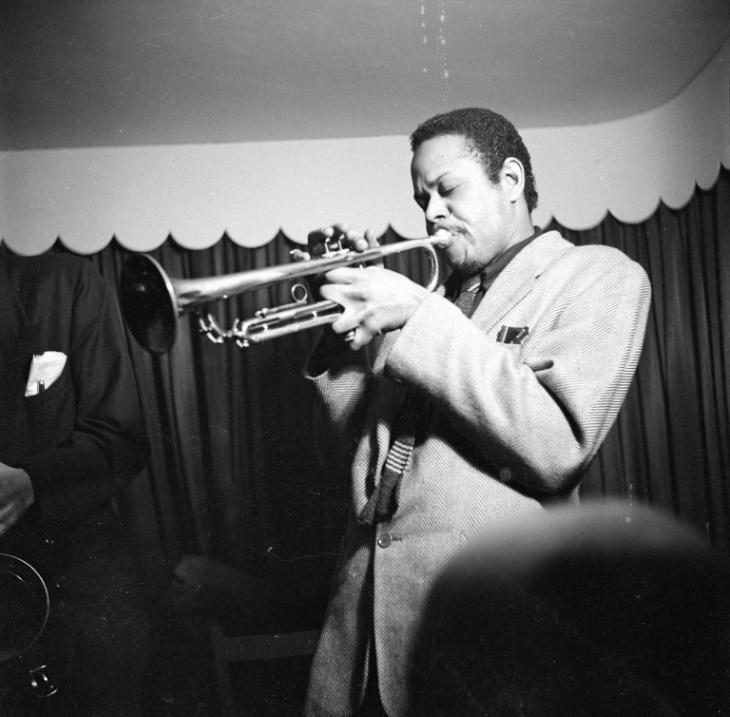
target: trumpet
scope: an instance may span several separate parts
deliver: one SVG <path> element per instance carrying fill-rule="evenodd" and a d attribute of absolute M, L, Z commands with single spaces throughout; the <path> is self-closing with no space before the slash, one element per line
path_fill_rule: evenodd
<path fill-rule="evenodd" d="M 321 257 L 298 262 L 217 276 L 189 279 L 170 278 L 154 258 L 146 254 L 136 254 L 129 257 L 123 267 L 120 279 L 120 302 L 123 315 L 134 338 L 147 351 L 154 354 L 167 353 L 175 343 L 179 317 L 190 310 L 197 313 L 199 330 L 215 343 L 230 341 L 243 348 L 285 335 L 332 323 L 341 315 L 343 308 L 333 300 L 312 301 L 307 283 L 295 283 L 291 289 L 292 303 L 256 311 L 253 317 L 243 320 L 236 318 L 231 327 L 224 330 L 205 307 L 210 304 L 249 291 L 326 272 L 335 268 L 379 261 L 386 257 L 414 250 L 425 251 L 428 259 L 430 276 L 425 288 L 433 292 L 439 281 L 439 261 L 434 247 L 437 241 L 435 236 L 398 242 L 358 252 L 343 248 L 341 244 L 326 247 Z"/>

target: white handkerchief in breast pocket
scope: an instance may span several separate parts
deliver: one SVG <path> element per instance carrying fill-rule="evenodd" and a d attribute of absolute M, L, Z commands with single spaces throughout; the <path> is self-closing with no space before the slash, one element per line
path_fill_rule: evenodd
<path fill-rule="evenodd" d="M 66 363 L 67 357 L 63 352 L 51 351 L 47 351 L 40 355 L 34 355 L 32 361 L 25 392 L 25 397 L 37 395 L 42 390 L 48 389 L 58 378 L 61 374 Z"/>

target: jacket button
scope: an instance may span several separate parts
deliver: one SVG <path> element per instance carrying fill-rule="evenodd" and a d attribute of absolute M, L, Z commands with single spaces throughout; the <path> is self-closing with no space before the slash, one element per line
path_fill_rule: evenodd
<path fill-rule="evenodd" d="M 511 471 L 508 467 L 504 467 L 500 469 L 500 480 L 505 483 L 509 483 L 511 481 L 512 475 Z"/>
<path fill-rule="evenodd" d="M 377 542 L 378 546 L 382 548 L 386 548 L 390 546 L 392 541 L 392 536 L 388 533 L 383 533 L 378 537 Z"/>

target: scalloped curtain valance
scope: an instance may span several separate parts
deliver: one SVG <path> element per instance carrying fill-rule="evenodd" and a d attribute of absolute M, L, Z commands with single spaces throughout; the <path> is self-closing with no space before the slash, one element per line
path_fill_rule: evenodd
<path fill-rule="evenodd" d="M 423 235 L 423 220 L 411 197 L 408 138 L 390 137 L 230 144 L 69 149 L 9 152 L 0 157 L 0 235 L 13 250 L 29 255 L 45 251 L 59 238 L 70 250 L 93 254 L 114 238 L 130 250 L 147 251 L 159 246 L 170 234 L 186 249 L 211 247 L 225 233 L 243 247 L 266 244 L 280 230 L 295 241 L 304 242 L 309 229 L 339 220 L 358 228 L 369 227 L 381 234 L 389 225 L 401 236 L 414 237 Z M 599 224 L 608 212 L 624 223 L 639 223 L 653 214 L 660 202 L 674 209 L 685 205 L 698 186 L 706 190 L 715 184 L 721 164 L 730 169 L 730 55 L 727 43 L 696 79 L 671 101 L 643 114 L 613 122 L 586 126 L 522 129 L 522 134 L 531 153 L 541 201 L 532 219 L 544 227 L 552 218 L 570 229 L 586 229 Z"/>

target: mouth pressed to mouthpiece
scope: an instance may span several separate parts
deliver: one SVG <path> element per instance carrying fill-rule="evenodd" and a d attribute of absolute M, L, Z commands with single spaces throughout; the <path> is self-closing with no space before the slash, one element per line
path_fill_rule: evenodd
<path fill-rule="evenodd" d="M 436 240 L 435 246 L 439 248 L 445 248 L 449 244 L 453 237 L 450 231 L 442 227 L 440 227 L 435 230 L 431 236 L 432 239 Z"/>

